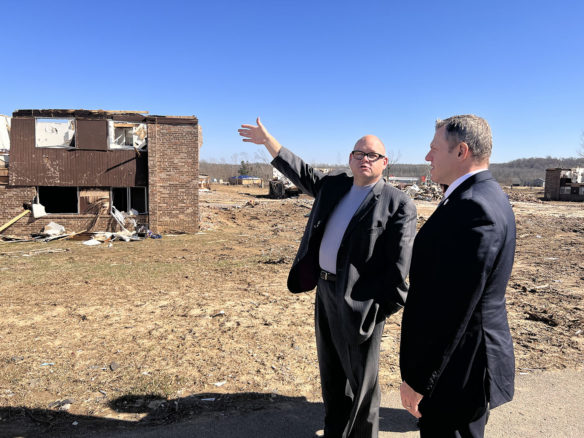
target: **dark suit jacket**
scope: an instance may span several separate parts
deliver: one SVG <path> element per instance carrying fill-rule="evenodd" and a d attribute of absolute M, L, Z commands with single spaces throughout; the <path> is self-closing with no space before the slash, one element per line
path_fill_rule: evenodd
<path fill-rule="evenodd" d="M 505 306 L 505 293 L 514 260 L 515 240 L 515 219 L 507 197 L 488 170 L 474 175 L 462 183 L 432 215 L 420 230 L 415 240 L 410 273 L 410 290 L 403 316 L 400 359 L 402 378 L 416 391 L 424 395 L 420 408 L 422 416 L 438 417 L 445 421 L 469 421 L 483 413 L 488 402 L 493 408 L 512 399 L 514 388 L 514 355 Z"/>
<path fill-rule="evenodd" d="M 369 338 L 377 322 L 400 309 L 404 303 L 408 288 L 406 280 L 410 262 L 412 245 L 416 227 L 416 209 L 410 198 L 400 191 L 380 180 L 373 188 L 361 205 L 350 222 L 342 240 L 337 257 L 337 279 L 335 285 L 339 298 L 339 314 L 343 322 L 346 340 L 350 343 L 360 343 Z M 329 175 L 316 171 L 287 149 L 283 147 L 272 164 L 285 175 L 305 193 L 315 197 L 314 202 L 302 240 L 288 278 L 288 289 L 295 293 L 312 290 L 316 286 L 319 276 L 319 247 L 328 218 L 341 198 L 348 192 L 353 184 L 353 178 L 344 173 Z"/>

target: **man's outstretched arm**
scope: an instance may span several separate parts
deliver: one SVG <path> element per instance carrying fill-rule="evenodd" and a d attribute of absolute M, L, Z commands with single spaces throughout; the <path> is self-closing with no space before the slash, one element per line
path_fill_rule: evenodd
<path fill-rule="evenodd" d="M 241 125 L 241 129 L 237 130 L 242 137 L 244 142 L 251 142 L 257 144 L 263 144 L 274 159 L 277 155 L 282 147 L 278 141 L 270 134 L 262 124 L 259 117 L 256 119 L 257 126 L 245 124 Z"/>

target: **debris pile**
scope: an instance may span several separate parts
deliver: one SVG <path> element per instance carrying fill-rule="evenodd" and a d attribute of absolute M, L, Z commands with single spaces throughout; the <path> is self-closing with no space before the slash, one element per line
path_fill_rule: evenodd
<path fill-rule="evenodd" d="M 413 199 L 418 200 L 430 201 L 434 201 L 442 199 L 443 195 L 443 190 L 441 186 L 437 184 L 426 184 L 419 186 L 415 184 L 409 185 L 402 185 L 404 184 L 396 186 L 399 188 Z"/>
<path fill-rule="evenodd" d="M 288 180 L 279 179 L 277 180 L 273 180 L 269 182 L 269 197 L 273 199 L 281 199 L 289 197 L 299 196 L 300 190 Z"/>
<path fill-rule="evenodd" d="M 506 190 L 507 196 L 511 202 L 530 202 L 543 203 L 543 201 L 538 198 L 536 194 L 532 193 L 528 193 L 516 190 Z"/>
<path fill-rule="evenodd" d="M 300 191 L 289 179 L 276 169 L 274 167 L 273 172 L 273 179 L 269 183 L 269 198 L 276 199 L 281 199 L 289 197 L 295 197 L 300 195 Z"/>

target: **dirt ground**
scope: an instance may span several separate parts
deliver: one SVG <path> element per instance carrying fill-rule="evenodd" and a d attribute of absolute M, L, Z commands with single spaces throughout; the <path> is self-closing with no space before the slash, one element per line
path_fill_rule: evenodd
<path fill-rule="evenodd" d="M 267 199 L 267 189 L 214 185 L 210 192 L 201 192 L 201 233 L 194 235 L 166 235 L 162 238 L 89 247 L 80 242 L 59 240 L 47 243 L 0 243 L 0 291 L 2 315 L 0 322 L 0 427 L 22 428 L 23 433 L 75 433 L 90 424 L 92 428 L 165 423 L 207 411 L 258 409 L 277 400 L 302 397 L 311 402 L 320 398 L 313 320 L 314 292 L 295 295 L 286 290 L 286 279 L 313 201 L 307 197 L 277 200 Z M 508 310 L 515 347 L 518 372 L 581 367 L 584 363 L 584 290 L 584 204 L 540 201 L 541 193 L 516 188 L 509 191 L 518 226 L 516 261 L 508 288 Z M 388 320 L 382 344 L 380 379 L 383 392 L 399 384 L 398 353 L 401 312 Z M 416 201 L 421 226 L 438 202 Z"/>

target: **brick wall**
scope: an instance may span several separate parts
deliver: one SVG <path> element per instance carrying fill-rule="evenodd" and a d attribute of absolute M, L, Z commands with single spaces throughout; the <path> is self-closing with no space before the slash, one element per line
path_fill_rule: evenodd
<path fill-rule="evenodd" d="M 200 139 L 198 125 L 194 124 L 171 124 L 155 123 L 148 126 L 149 208 L 149 225 L 151 230 L 157 233 L 172 232 L 181 232 L 194 233 L 198 231 L 199 225 L 198 190 L 198 168 Z"/>
<path fill-rule="evenodd" d="M 560 183 L 561 169 L 547 169 L 546 172 L 545 186 L 544 195 L 544 199 L 549 200 L 560 200 Z"/>
<path fill-rule="evenodd" d="M 16 187 L 0 184 L 0 227 L 24 211 L 23 203 L 30 203 L 36 194 L 35 187 Z M 3 235 L 10 235 L 21 236 L 31 234 L 26 231 L 30 227 L 34 227 L 35 220 L 31 215 L 27 215 L 0 233 Z"/>

